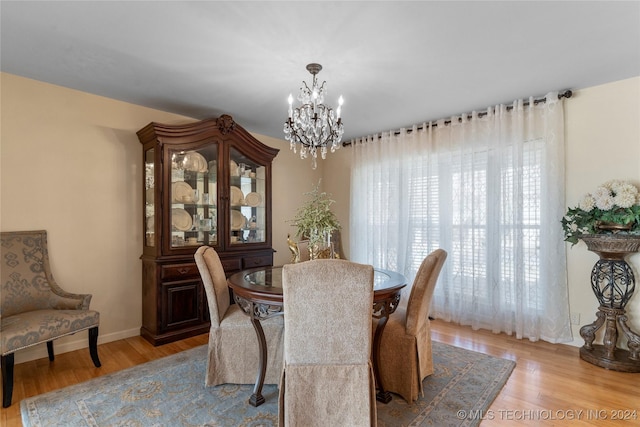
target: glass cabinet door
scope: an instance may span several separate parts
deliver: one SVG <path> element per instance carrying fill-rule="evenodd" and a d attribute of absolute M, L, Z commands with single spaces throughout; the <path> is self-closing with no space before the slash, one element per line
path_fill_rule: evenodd
<path fill-rule="evenodd" d="M 145 151 L 144 156 L 144 161 L 145 169 L 144 173 L 145 185 L 144 201 L 145 211 L 145 245 L 151 247 L 155 246 L 155 205 L 154 201 L 155 183 L 155 177 L 154 156 L 155 150 L 152 148 Z"/>
<path fill-rule="evenodd" d="M 231 246 L 253 243 L 264 243 L 266 238 L 266 166 L 250 159 L 232 147 L 230 151 L 229 179 L 230 187 L 229 219 L 230 223 L 229 239 Z"/>
<path fill-rule="evenodd" d="M 170 244 L 171 248 L 205 245 L 216 246 L 218 241 L 217 230 L 217 175 L 218 149 L 217 144 L 211 144 L 200 149 L 192 150 L 170 150 L 169 155 L 171 162 L 171 185 L 169 189 L 171 236 Z"/>

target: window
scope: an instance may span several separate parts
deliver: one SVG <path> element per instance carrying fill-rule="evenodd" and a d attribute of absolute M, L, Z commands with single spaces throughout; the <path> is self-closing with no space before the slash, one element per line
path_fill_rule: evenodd
<path fill-rule="evenodd" d="M 438 248 L 446 249 L 448 256 L 433 297 L 432 314 L 441 318 L 496 331 L 515 332 L 518 337 L 543 338 L 554 343 L 571 340 L 564 260 L 557 255 L 565 252 L 560 221 L 564 213 L 563 186 L 555 184 L 564 180 L 561 112 L 537 106 L 526 114 L 523 110 L 505 111 L 448 125 L 438 122 L 437 128 L 429 127 L 371 138 L 354 143 L 350 234 L 352 260 L 402 272 L 411 283 L 421 263 L 428 254 Z"/>

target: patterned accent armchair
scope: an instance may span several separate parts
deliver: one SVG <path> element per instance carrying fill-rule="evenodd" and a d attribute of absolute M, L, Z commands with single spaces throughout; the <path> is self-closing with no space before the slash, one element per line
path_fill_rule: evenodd
<path fill-rule="evenodd" d="M 13 386 L 14 355 L 16 351 L 46 342 L 50 362 L 54 360 L 53 340 L 88 329 L 90 355 L 95 366 L 100 367 L 97 348 L 99 313 L 89 309 L 91 294 L 74 294 L 66 292 L 57 285 L 51 273 L 48 256 L 46 230 L 33 231 L 4 232 L 0 234 L 1 265 L 0 300 L 0 346 L 3 398 L 3 407 L 11 406 Z"/>

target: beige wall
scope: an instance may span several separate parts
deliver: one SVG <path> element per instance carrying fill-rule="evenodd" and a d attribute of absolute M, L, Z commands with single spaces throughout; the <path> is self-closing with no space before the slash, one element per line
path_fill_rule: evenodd
<path fill-rule="evenodd" d="M 323 176 L 322 178 L 323 190 L 330 194 L 335 203 L 332 205 L 332 209 L 336 215 L 342 227 L 341 235 L 342 247 L 345 257 L 349 260 L 349 243 L 350 199 L 350 181 L 351 149 L 348 147 L 342 147 L 335 152 L 327 154 L 327 158 L 321 162 L 323 169 Z"/>
<path fill-rule="evenodd" d="M 100 344 L 138 334 L 141 321 L 141 221 L 141 148 L 135 132 L 150 122 L 181 123 L 192 119 L 2 73 L 0 77 L 1 102 L 0 161 L 0 230 L 48 229 L 52 269 L 57 281 L 69 291 L 93 293 L 92 307 L 101 312 Z M 640 185 L 640 77 L 577 91 L 566 103 L 567 177 L 567 204 L 574 206 L 583 194 L 609 178 L 629 179 Z M 276 265 L 290 260 L 285 236 L 296 231 L 287 222 L 304 200 L 304 195 L 322 176 L 323 188 L 336 200 L 335 211 L 344 228 L 342 236 L 345 253 L 349 253 L 350 148 L 343 148 L 332 154 L 313 171 L 308 160 L 301 160 L 292 153 L 284 140 L 253 134 L 262 141 L 281 150 L 274 162 L 273 185 L 273 235 Z M 597 304 L 589 285 L 589 273 L 597 258 L 580 244 L 570 250 L 567 244 L 569 290 L 571 310 L 581 314 L 581 324 L 593 322 Z M 85 335 L 68 337 L 57 342 L 57 353 L 86 347 Z M 640 332 L 640 296 L 635 296 L 628 307 L 631 327 Z M 47 355 L 43 346 L 16 354 L 16 363 Z M 640 275 L 640 254 L 629 259 Z M 582 345 L 577 325 L 574 329 L 574 345 Z"/>
<path fill-rule="evenodd" d="M 600 184 L 611 179 L 624 179 L 640 186 L 640 77 L 634 78 L 576 91 L 571 99 L 566 101 L 566 200 L 568 206 L 576 206 L 584 194 L 594 190 Z M 598 259 L 597 255 L 588 251 L 583 242 L 573 247 L 567 245 L 569 292 L 571 311 L 581 315 L 581 325 L 588 324 L 595 320 L 598 304 L 590 285 L 590 271 Z M 640 332 L 640 254 L 634 254 L 627 259 L 635 270 L 638 286 L 635 295 L 627 306 L 629 324 L 636 332 Z M 574 344 L 580 346 L 584 343 L 579 334 L 579 326 L 573 326 Z M 602 330 L 598 339 L 601 343 Z M 625 338 L 621 344 L 627 343 Z"/>
<path fill-rule="evenodd" d="M 99 344 L 139 334 L 141 322 L 141 263 L 139 259 L 142 252 L 141 208 L 142 149 L 135 132 L 150 122 L 173 123 L 191 122 L 190 118 L 142 107 L 4 73 L 0 77 L 1 100 L 0 165 L 0 231 L 43 229 L 48 231 L 50 255 L 53 273 L 58 283 L 70 292 L 93 294 L 92 307 L 101 312 Z M 288 262 L 290 256 L 286 240 L 287 232 L 296 232 L 286 221 L 292 218 L 304 195 L 320 179 L 321 169 L 312 172 L 309 161 L 302 161 L 292 153 L 284 140 L 254 135 L 266 144 L 281 149 L 274 162 L 273 181 L 273 240 L 276 265 Z M 86 347 L 86 334 L 79 334 L 56 341 L 56 353 Z M 46 356 L 45 345 L 16 353 L 16 363 Z"/>

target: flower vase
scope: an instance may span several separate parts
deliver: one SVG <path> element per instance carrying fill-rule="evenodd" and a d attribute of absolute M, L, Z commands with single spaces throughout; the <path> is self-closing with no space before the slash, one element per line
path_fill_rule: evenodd
<path fill-rule="evenodd" d="M 324 238 L 322 242 L 314 245 L 309 245 L 309 255 L 311 260 L 318 259 L 333 259 L 334 257 L 333 245 L 331 241 L 331 233 L 325 233 Z"/>
<path fill-rule="evenodd" d="M 621 231 L 628 231 L 632 229 L 634 225 L 633 222 L 626 224 L 599 221 L 596 225 L 598 229 L 606 232 L 607 231 L 611 232 L 615 234 Z"/>

